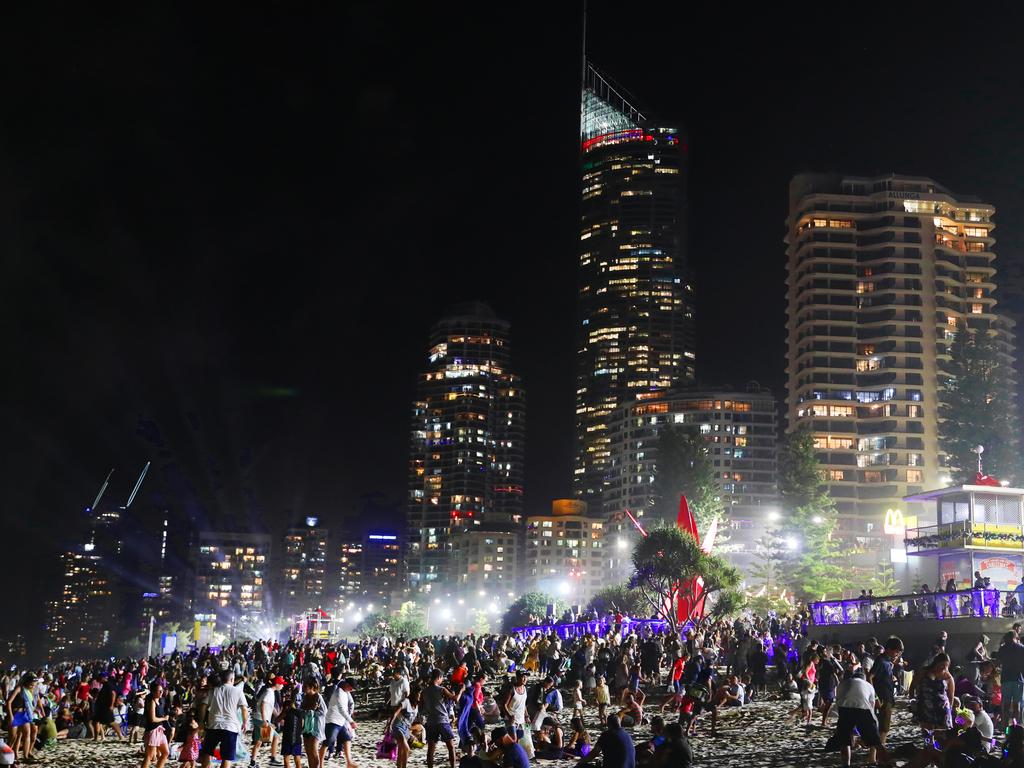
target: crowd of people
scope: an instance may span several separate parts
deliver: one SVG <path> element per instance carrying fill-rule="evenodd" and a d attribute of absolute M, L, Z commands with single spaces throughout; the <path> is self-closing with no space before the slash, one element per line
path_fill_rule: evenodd
<path fill-rule="evenodd" d="M 839 752 L 847 766 L 857 744 L 869 749 L 868 760 L 886 762 L 902 757 L 914 766 L 958 765 L 956 755 L 982 766 L 1024 766 L 1019 720 L 1024 692 L 1024 650 L 1015 627 L 990 654 L 988 638 L 981 637 L 967 656 L 953 665 L 939 634 L 928 658 L 913 664 L 904 659 L 901 640 L 868 638 L 850 648 L 808 639 L 807 617 L 749 616 L 670 633 L 631 629 L 629 621 L 617 621 L 604 637 L 588 633 L 568 638 L 544 631 L 405 639 L 383 635 L 356 643 L 250 641 L 151 658 L 68 663 L 34 672 L 11 671 L 0 677 L 7 740 L 19 763 L 31 764 L 61 739 L 123 740 L 137 751 L 140 768 L 162 768 L 170 759 L 187 767 L 240 764 L 319 768 L 332 762 L 355 768 L 351 748 L 356 735 L 377 745 L 377 755 L 406 768 L 412 751 L 424 747 L 427 766 L 433 768 L 439 742 L 450 768 L 525 768 L 533 761 L 573 759 L 584 765 L 599 758 L 607 768 L 685 768 L 693 763 L 692 737 L 717 736 L 722 710 L 761 700 L 783 709 L 804 729 L 836 725 L 824 748 Z M 887 741 L 896 701 L 908 702 L 923 738 L 894 748 Z"/>

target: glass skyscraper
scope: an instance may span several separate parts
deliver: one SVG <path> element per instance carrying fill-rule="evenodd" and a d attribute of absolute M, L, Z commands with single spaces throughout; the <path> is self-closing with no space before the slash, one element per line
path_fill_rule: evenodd
<path fill-rule="evenodd" d="M 582 197 L 579 260 L 579 288 L 574 495 L 588 502 L 590 510 L 602 510 L 602 495 L 609 482 L 611 454 L 609 420 L 618 407 L 694 380 L 696 359 L 694 339 L 693 292 L 686 265 L 686 176 L 685 147 L 677 128 L 662 126 L 646 118 L 588 63 L 585 68 L 581 109 Z"/>
<path fill-rule="evenodd" d="M 476 302 L 456 306 L 431 330 L 426 371 L 420 375 L 412 417 L 407 563 L 411 588 L 424 589 L 433 582 L 454 583 L 453 536 L 485 526 L 504 525 L 512 529 L 522 522 L 525 421 L 524 394 L 520 378 L 510 370 L 509 324 L 497 318 L 488 305 Z"/>

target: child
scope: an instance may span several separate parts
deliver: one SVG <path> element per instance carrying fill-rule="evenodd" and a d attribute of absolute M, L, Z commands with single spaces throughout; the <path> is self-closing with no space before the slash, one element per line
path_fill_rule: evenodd
<path fill-rule="evenodd" d="M 133 702 L 131 713 L 131 726 L 129 740 L 131 744 L 141 742 L 145 732 L 145 690 L 140 690 L 135 695 Z"/>
<path fill-rule="evenodd" d="M 584 675 L 584 691 L 586 695 L 592 693 L 596 685 L 596 666 L 592 663 L 585 668 Z"/>
<path fill-rule="evenodd" d="M 195 768 L 199 761 L 199 755 L 201 743 L 199 736 L 199 726 L 196 718 L 195 711 L 190 709 L 184 718 L 185 726 L 182 730 L 184 734 L 184 738 L 179 756 L 179 759 L 182 764 L 183 768 Z"/>
<path fill-rule="evenodd" d="M 584 715 L 585 703 L 583 688 L 583 681 L 578 678 L 573 689 L 573 716 L 582 719 Z"/>
<path fill-rule="evenodd" d="M 679 723 L 685 727 L 687 736 L 695 735 L 697 720 L 701 711 L 710 700 L 710 692 L 704 685 L 693 685 L 688 688 L 682 697 L 679 706 Z"/>
<path fill-rule="evenodd" d="M 798 722 L 802 720 L 807 727 L 810 727 L 813 710 L 813 701 L 816 691 L 812 684 L 806 678 L 801 677 L 797 684 L 800 701 L 800 706 L 791 712 L 790 716 Z"/>
<path fill-rule="evenodd" d="M 598 709 L 599 722 L 604 723 L 606 720 L 606 708 L 610 703 L 610 692 L 607 684 L 604 675 L 598 675 L 595 687 L 595 699 Z"/>
<path fill-rule="evenodd" d="M 294 697 L 290 695 L 285 699 L 280 718 L 281 748 L 284 764 L 284 768 L 288 768 L 291 760 L 295 768 L 302 768 L 301 758 L 303 743 L 303 733 L 304 713 L 295 704 Z"/>
<path fill-rule="evenodd" d="M 661 714 L 665 714 L 666 708 L 669 712 L 673 712 L 679 710 L 681 714 L 681 707 L 685 698 L 685 694 L 679 690 L 676 690 L 662 705 L 659 711 Z"/>

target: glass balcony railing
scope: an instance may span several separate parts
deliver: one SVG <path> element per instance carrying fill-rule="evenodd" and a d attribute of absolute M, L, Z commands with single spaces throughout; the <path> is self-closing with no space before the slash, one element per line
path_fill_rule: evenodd
<path fill-rule="evenodd" d="M 858 598 L 812 603 L 810 607 L 813 623 L 817 625 L 836 625 L 859 624 L 918 619 L 951 619 L 973 617 L 1018 617 L 1024 614 L 1021 605 L 1021 593 L 1016 591 L 1002 591 L 995 589 L 973 589 L 964 591 L 905 594 L 882 597 Z"/>
<path fill-rule="evenodd" d="M 1021 526 L 1013 524 L 985 523 L 964 520 L 922 527 L 906 530 L 905 542 L 908 553 L 969 547 L 978 547 L 1009 550 L 1024 551 L 1024 537 Z"/>

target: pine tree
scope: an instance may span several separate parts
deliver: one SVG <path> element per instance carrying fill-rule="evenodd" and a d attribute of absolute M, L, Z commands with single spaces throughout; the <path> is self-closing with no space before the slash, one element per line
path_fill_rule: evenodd
<path fill-rule="evenodd" d="M 940 410 L 940 446 L 947 458 L 947 465 L 957 483 L 967 483 L 973 480 L 977 467 L 977 455 L 973 450 L 979 445 L 984 447 L 983 460 L 985 473 L 1012 483 L 1020 476 L 1017 448 L 1015 396 L 1006 363 L 1000 360 L 994 337 L 989 332 L 982 330 L 966 331 L 959 332 L 951 350 L 951 360 L 948 365 L 950 376 L 945 383 Z"/>
<path fill-rule="evenodd" d="M 779 460 L 779 489 L 785 509 L 777 534 L 786 550 L 786 568 L 789 584 L 799 598 L 806 601 L 820 600 L 823 596 L 840 594 L 850 586 L 851 581 L 839 544 L 832 536 L 837 524 L 837 514 L 835 505 L 822 481 L 822 471 L 815 455 L 813 435 L 809 425 L 803 425 L 787 436 L 782 445 Z"/>
<path fill-rule="evenodd" d="M 654 486 L 656 497 L 656 510 L 661 520 L 674 521 L 677 515 L 680 495 L 684 494 L 702 535 L 707 531 L 712 521 L 723 517 L 723 506 L 717 476 L 706 440 L 701 435 L 698 429 L 667 425 L 659 431 L 657 447 L 657 461 Z"/>

